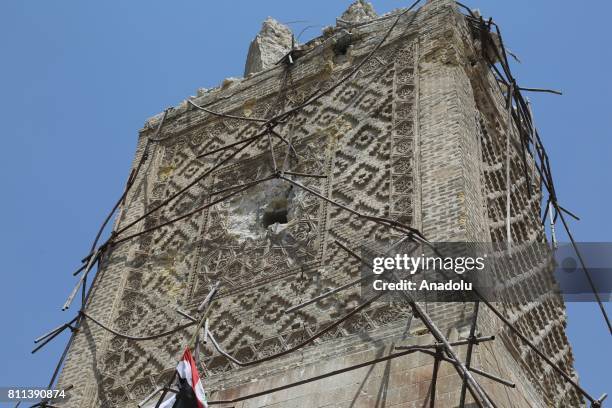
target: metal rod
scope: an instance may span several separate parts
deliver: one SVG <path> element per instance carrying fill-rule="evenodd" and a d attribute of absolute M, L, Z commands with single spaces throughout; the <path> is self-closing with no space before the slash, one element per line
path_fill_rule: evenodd
<path fill-rule="evenodd" d="M 37 343 L 50 336 L 56 333 L 57 331 L 65 329 L 68 324 L 66 323 L 65 323 L 61 325 L 44 334 L 40 336 L 34 340 L 34 343 Z"/>
<path fill-rule="evenodd" d="M 185 329 L 194 325 L 194 323 L 190 322 L 176 327 L 172 329 L 154 335 L 142 336 L 132 336 L 121 333 L 110 327 L 102 323 L 97 319 L 83 311 L 79 312 L 87 318 L 103 329 L 119 337 L 135 341 L 141 341 L 152 340 L 170 335 Z"/>
<path fill-rule="evenodd" d="M 506 238 L 508 247 L 508 251 L 510 251 L 512 241 L 511 224 L 511 179 L 510 181 L 511 174 L 510 170 L 511 162 L 510 158 L 511 154 L 510 150 L 511 144 L 510 142 L 513 131 L 512 122 L 512 98 L 514 87 L 512 83 L 508 87 L 507 109 L 508 111 L 507 123 L 506 146 Z"/>
<path fill-rule="evenodd" d="M 89 272 L 92 268 L 95 262 L 98 260 L 101 249 L 99 248 L 94 256 L 90 257 L 87 265 L 83 274 L 69 295 L 65 303 L 62 308 L 62 311 L 67 310 L 70 306 L 80 286 L 84 284 L 86 280 L 87 276 Z"/>
<path fill-rule="evenodd" d="M 511 388 L 515 388 L 516 384 L 512 382 L 489 373 L 479 369 L 473 368 L 475 367 L 470 367 L 469 370 L 470 371 L 500 383 L 507 386 Z M 417 346 L 414 346 L 416 350 L 424 353 L 436 358 L 436 357 L 436 352 Z M 436 359 L 438 359 L 447 362 L 456 366 L 457 362 L 447 357 L 441 356 Z"/>
<path fill-rule="evenodd" d="M 563 207 L 557 203 L 557 205 L 558 209 L 564 212 L 568 215 L 575 219 L 575 220 L 580 221 L 580 218 L 576 215 L 571 212 Z"/>
<path fill-rule="evenodd" d="M 81 272 L 86 269 L 87 264 L 83 264 L 82 266 L 78 268 L 75 272 L 72 273 L 73 276 L 75 276 L 79 274 Z"/>
<path fill-rule="evenodd" d="M 516 384 L 512 382 L 499 377 L 476 368 L 470 367 L 470 371 L 485 377 L 503 384 L 511 388 L 516 388 Z"/>
<path fill-rule="evenodd" d="M 532 192 L 527 161 L 527 156 L 526 152 L 528 149 L 528 140 L 525 134 L 526 130 L 526 126 L 528 126 L 527 120 L 524 114 L 520 108 L 521 106 L 519 100 L 518 93 L 514 91 L 513 96 L 516 103 L 516 114 L 513 114 L 519 133 L 520 148 L 521 152 L 521 157 L 525 179 L 525 183 L 527 186 L 527 191 L 530 199 L 532 196 Z"/>
<path fill-rule="evenodd" d="M 51 335 L 47 337 L 47 339 L 42 343 L 36 347 L 31 351 L 31 355 L 35 353 L 42 348 L 51 341 L 64 331 L 66 328 L 71 327 L 67 324 L 66 324 L 59 330 L 58 330 Z"/>
<path fill-rule="evenodd" d="M 180 309 L 177 308 L 176 311 L 181 315 L 194 323 L 198 323 L 197 319 L 190 315 Z M 206 344 L 208 336 L 207 332 L 208 330 L 208 319 L 206 319 L 205 322 L 205 327 L 203 328 L 203 332 L 204 336 L 203 341 Z"/>
<path fill-rule="evenodd" d="M 474 304 L 474 311 L 472 316 L 472 320 L 469 334 L 468 339 L 468 345 L 466 353 L 466 361 L 465 366 L 469 369 L 471 365 L 471 360 L 475 337 L 478 315 L 479 307 L 479 303 L 477 300 Z M 465 402 L 467 383 L 464 378 L 462 385 L 460 396 L 460 403 L 459 408 L 465 408 Z"/>
<path fill-rule="evenodd" d="M 204 328 L 204 332 L 203 343 L 206 344 L 207 344 L 208 340 L 209 330 L 209 319 L 206 319 L 205 321 Z"/>
<path fill-rule="evenodd" d="M 166 387 L 164 387 L 161 395 L 155 406 L 155 408 L 159 408 L 169 390 L 170 387 L 174 381 L 177 375 L 177 371 L 175 370 L 172 377 L 171 378 Z"/>
<path fill-rule="evenodd" d="M 309 300 L 295 306 L 290 307 L 283 312 L 286 314 L 291 313 L 303 308 L 322 299 L 339 292 L 365 280 L 370 279 L 377 275 L 368 275 L 368 276 L 356 279 L 347 283 L 336 288 L 323 293 Z"/>
<path fill-rule="evenodd" d="M 281 165 L 281 172 L 285 172 L 286 170 L 290 152 L 292 152 L 293 147 L 292 143 L 293 139 L 293 133 L 288 141 L 287 149 L 286 149 L 282 164 Z M 294 153 L 294 154 L 297 160 L 298 157 L 297 152 Z"/>
<path fill-rule="evenodd" d="M 200 351 L 200 334 L 198 329 L 195 333 L 195 335 L 193 347 L 193 356 L 195 360 L 195 361 L 199 361 Z M 206 323 L 207 319 L 205 319 Z"/>
<path fill-rule="evenodd" d="M 66 323 L 50 332 L 49 332 L 33 341 L 37 343 L 45 339 L 48 339 L 44 343 L 37 347 L 32 351 L 32 354 L 37 351 L 49 342 L 56 337 L 67 328 L 74 330 L 74 329 L 71 325 L 79 319 L 79 314 L 77 316 L 67 323 Z"/>
<path fill-rule="evenodd" d="M 442 348 L 437 346 L 435 354 L 433 367 L 432 378 L 430 389 L 430 405 L 429 403 L 430 408 L 435 408 L 436 393 L 436 389 L 439 367 L 440 363 L 440 359 L 442 356 Z"/>
<path fill-rule="evenodd" d="M 196 319 L 185 312 L 178 308 L 176 310 L 179 314 L 188 319 L 194 322 L 196 322 Z"/>
<path fill-rule="evenodd" d="M 267 134 L 269 149 L 272 161 L 273 166 L 273 170 L 275 173 L 279 170 L 278 169 L 274 152 L 274 150 L 270 133 L 269 131 Z"/>
<path fill-rule="evenodd" d="M 533 113 L 529 99 L 528 98 L 526 104 L 528 112 L 528 113 L 531 123 L 530 130 L 531 142 L 533 146 L 534 151 L 532 157 L 533 157 L 534 165 L 535 166 L 537 165 L 536 160 L 536 153 L 535 151 L 537 147 L 535 135 L 535 120 L 533 114 Z M 531 173 L 532 184 L 536 185 L 535 184 L 535 172 Z"/>
<path fill-rule="evenodd" d="M 541 223 L 542 226 L 545 226 L 546 222 L 546 219 L 548 215 L 548 213 L 550 209 L 551 208 L 549 204 L 551 203 L 551 197 L 549 196 L 547 200 L 546 204 L 544 207 L 544 212 L 542 216 Z"/>
<path fill-rule="evenodd" d="M 473 344 L 478 344 L 482 342 L 492 341 L 495 340 L 495 336 L 494 335 L 490 336 L 474 337 Z M 465 345 L 470 343 L 470 339 L 466 339 L 448 343 L 452 346 L 456 346 Z M 398 350 L 405 350 L 413 348 L 413 346 L 396 346 L 395 349 Z M 418 346 L 420 348 L 429 348 L 434 349 L 439 346 L 435 344 L 430 345 Z"/>
<path fill-rule="evenodd" d="M 241 144 L 247 143 L 252 140 L 260 138 L 261 137 L 260 133 L 250 137 L 243 140 L 238 141 L 215 149 L 198 155 L 196 158 L 199 158 L 214 154 L 231 148 L 237 146 Z"/>
<path fill-rule="evenodd" d="M 549 89 L 538 88 L 518 87 L 519 90 L 524 91 L 533 92 L 537 92 L 550 93 L 558 95 L 563 95 L 563 93 L 561 91 Z"/>
<path fill-rule="evenodd" d="M 327 176 L 325 175 L 310 174 L 304 173 L 300 173 L 288 171 L 285 171 L 282 173 L 290 175 L 303 177 L 320 178 L 327 178 Z"/>
<path fill-rule="evenodd" d="M 592 403 L 594 404 L 590 405 L 594 408 L 599 408 L 601 407 L 603 402 L 607 397 L 608 396 L 607 393 L 604 393 L 599 399 Z"/>
<path fill-rule="evenodd" d="M 229 187 L 218 190 L 216 190 L 208 194 L 208 195 L 212 197 L 212 196 L 216 195 L 239 188 L 247 186 L 249 186 L 254 183 L 269 180 L 271 176 L 272 177 L 276 177 L 273 175 L 271 175 L 266 177 L 257 179 L 250 182 L 233 185 Z"/>
<path fill-rule="evenodd" d="M 200 312 L 208 305 L 216 293 L 219 287 L 220 283 L 218 280 L 213 286 L 205 298 L 202 302 L 198 307 L 197 310 Z"/>
<path fill-rule="evenodd" d="M 82 286 L 81 287 L 81 309 L 83 309 L 85 305 L 86 298 L 87 282 L 87 274 L 84 274 L 83 277 L 84 277 Z"/>
<path fill-rule="evenodd" d="M 552 202 L 549 199 L 548 204 L 548 213 L 550 222 L 550 226 L 552 245 L 553 249 L 557 249 L 559 247 L 558 246 L 555 229 L 555 222 L 553 214 Z"/>
<path fill-rule="evenodd" d="M 189 347 L 195 348 L 199 334 L 200 329 L 206 321 L 212 306 L 216 299 L 214 298 L 217 292 L 220 282 L 217 282 L 210 292 L 206 297 L 202 303 L 198 308 L 198 311 L 202 311 L 202 315 L 196 326 L 194 333 L 189 343 Z"/>
<path fill-rule="evenodd" d="M 143 400 L 137 405 L 140 408 L 142 408 L 146 403 L 152 399 L 155 395 L 156 394 L 164 389 L 165 388 L 161 386 L 157 388 L 151 393 Z"/>
<path fill-rule="evenodd" d="M 299 161 L 297 151 L 296 152 L 290 140 L 288 140 L 273 129 L 269 129 L 272 134 L 273 135 L 278 138 L 282 141 L 287 144 L 290 150 L 293 154 L 295 158 Z"/>
<path fill-rule="evenodd" d="M 222 113 L 216 112 L 198 105 L 191 100 L 187 98 L 187 102 L 196 108 L 210 114 L 214 116 L 235 119 L 246 121 L 263 123 L 268 121 L 266 119 L 258 118 L 253 118 Z"/>

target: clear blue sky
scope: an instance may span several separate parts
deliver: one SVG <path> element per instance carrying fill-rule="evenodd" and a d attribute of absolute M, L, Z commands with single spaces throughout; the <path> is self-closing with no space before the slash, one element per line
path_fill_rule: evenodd
<path fill-rule="evenodd" d="M 63 337 L 32 357 L 32 340 L 43 332 L 66 321 L 73 313 L 59 310 L 74 282 L 71 272 L 86 253 L 93 234 L 124 185 L 135 148 L 137 132 L 147 118 L 195 93 L 197 88 L 215 86 L 228 76 L 241 76 L 249 43 L 268 14 L 282 21 L 307 20 L 294 26 L 296 32 L 308 24 L 329 25 L 347 6 L 349 1 L 178 1 L 108 1 L 88 2 L 73 0 L 44 1 L 4 0 L 0 4 L 0 134 L 2 138 L 0 166 L 0 250 L 2 273 L 0 287 L 0 385 L 45 385 L 67 338 Z M 609 29 L 612 3 L 607 0 L 577 2 L 544 0 L 496 1 L 464 0 L 501 24 L 508 47 L 524 61 L 513 69 L 522 86 L 562 88 L 564 96 L 532 95 L 537 121 L 551 157 L 561 204 L 583 217 L 572 227 L 579 241 L 611 241 L 612 122 L 611 35 Z M 594 395 L 612 391 L 610 340 L 595 303 L 568 304 L 569 322 L 568 330 L 582 384 Z M 408 5 L 408 1 L 382 0 L 373 3 L 379 13 Z M 317 28 L 306 33 L 308 38 L 321 31 Z"/>

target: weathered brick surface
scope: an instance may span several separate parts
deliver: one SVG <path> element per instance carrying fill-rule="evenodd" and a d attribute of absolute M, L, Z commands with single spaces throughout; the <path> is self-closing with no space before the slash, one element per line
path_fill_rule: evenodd
<path fill-rule="evenodd" d="M 287 155 L 292 171 L 326 175 L 326 179 L 294 177 L 308 188 L 362 214 L 393 218 L 419 229 L 432 241 L 504 241 L 504 162 L 505 156 L 504 99 L 479 57 L 479 47 L 451 0 L 434 0 L 402 18 L 381 49 L 351 79 L 275 128 L 280 134 L 293 140 L 299 160 Z M 175 310 L 179 307 L 195 315 L 212 282 L 221 280 L 221 290 L 210 316 L 211 330 L 225 349 L 240 360 L 251 361 L 292 347 L 353 309 L 361 301 L 355 288 L 288 315 L 282 311 L 359 275 L 359 264 L 336 246 L 335 239 L 351 247 L 393 235 L 389 229 L 362 219 L 299 188 L 274 179 L 180 221 L 112 247 L 105 256 L 86 311 L 120 331 L 136 337 L 162 332 L 184 322 Z M 417 319 L 406 328 L 410 310 L 404 304 L 374 304 L 297 352 L 253 366 L 240 368 L 205 344 L 200 344 L 209 400 L 231 399 L 323 374 L 389 354 L 395 345 L 426 344 L 434 341 Z M 304 102 L 308 96 L 337 82 L 361 62 L 396 19 L 389 16 L 352 26 L 348 50 L 339 46 L 345 31 L 339 26 L 304 46 L 305 51 L 290 68 L 280 65 L 203 92 L 193 99 L 197 104 L 237 116 L 268 117 Z M 193 333 L 190 329 L 159 339 L 139 342 L 117 338 L 89 322 L 77 334 L 60 377 L 61 386 L 75 385 L 71 399 L 57 405 L 65 407 L 134 407 L 143 397 L 171 376 L 177 359 Z M 170 111 L 157 141 L 152 139 L 161 116 L 150 119 L 142 130 L 134 164 L 148 149 L 148 158 L 115 223 L 117 231 L 207 172 L 230 152 L 202 158 L 200 154 L 257 134 L 260 124 L 213 116 L 184 103 Z M 429 355 L 417 353 L 234 404 L 238 407 L 421 407 L 428 402 L 433 362 Z M 499 407 L 577 406 L 577 396 L 482 307 L 478 331 L 499 336 L 496 341 L 476 347 L 472 365 L 516 383 L 516 390 L 477 377 Z M 193 186 L 184 194 L 119 236 L 137 233 L 212 202 L 210 193 L 263 177 L 273 171 L 268 139 L 263 137 Z M 521 330 L 572 374 L 572 354 L 563 330 L 565 316 L 562 302 L 552 297 L 537 304 L 501 302 L 499 306 Z M 513 154 L 512 236 L 517 243 L 545 239 L 538 221 L 540 195 L 527 196 L 518 150 Z M 434 321 L 454 340 L 466 335 L 473 305 L 457 303 L 424 304 Z M 450 365 L 442 362 L 437 383 L 436 407 L 457 407 L 462 382 Z M 287 203 L 287 225 L 265 228 L 263 220 L 272 203 Z M 275 157 L 280 164 L 287 153 L 285 144 L 274 137 Z M 456 348 L 460 356 L 465 357 L 465 347 Z"/>

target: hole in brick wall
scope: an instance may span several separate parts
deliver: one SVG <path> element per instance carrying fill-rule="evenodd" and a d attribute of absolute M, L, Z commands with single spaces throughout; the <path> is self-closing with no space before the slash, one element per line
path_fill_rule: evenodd
<path fill-rule="evenodd" d="M 278 223 L 279 224 L 288 224 L 288 201 L 286 197 L 274 197 L 269 203 L 263 214 L 262 221 L 263 227 L 266 228 L 271 225 Z"/>
<path fill-rule="evenodd" d="M 337 38 L 334 44 L 334 50 L 337 55 L 346 55 L 348 49 L 352 42 L 352 38 L 350 33 L 348 31 L 344 30 L 341 35 Z"/>

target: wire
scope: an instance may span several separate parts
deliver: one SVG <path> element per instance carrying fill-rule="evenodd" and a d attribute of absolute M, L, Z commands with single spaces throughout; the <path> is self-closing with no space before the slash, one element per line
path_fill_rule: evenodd
<path fill-rule="evenodd" d="M 187 102 L 196 108 L 212 115 L 225 118 L 229 118 L 252 122 L 257 122 L 264 123 L 268 121 L 266 119 L 258 118 L 253 118 L 242 116 L 233 115 L 229 114 L 219 113 L 198 105 L 194 102 L 188 98 Z"/>
<path fill-rule="evenodd" d="M 153 340 L 170 335 L 183 330 L 196 324 L 195 322 L 190 322 L 176 327 L 167 331 L 152 335 L 146 336 L 133 336 L 118 332 L 118 331 L 102 323 L 97 319 L 90 315 L 85 311 L 81 311 L 80 314 L 90 320 L 103 329 L 113 334 L 118 337 L 130 340 L 137 341 Z"/>

